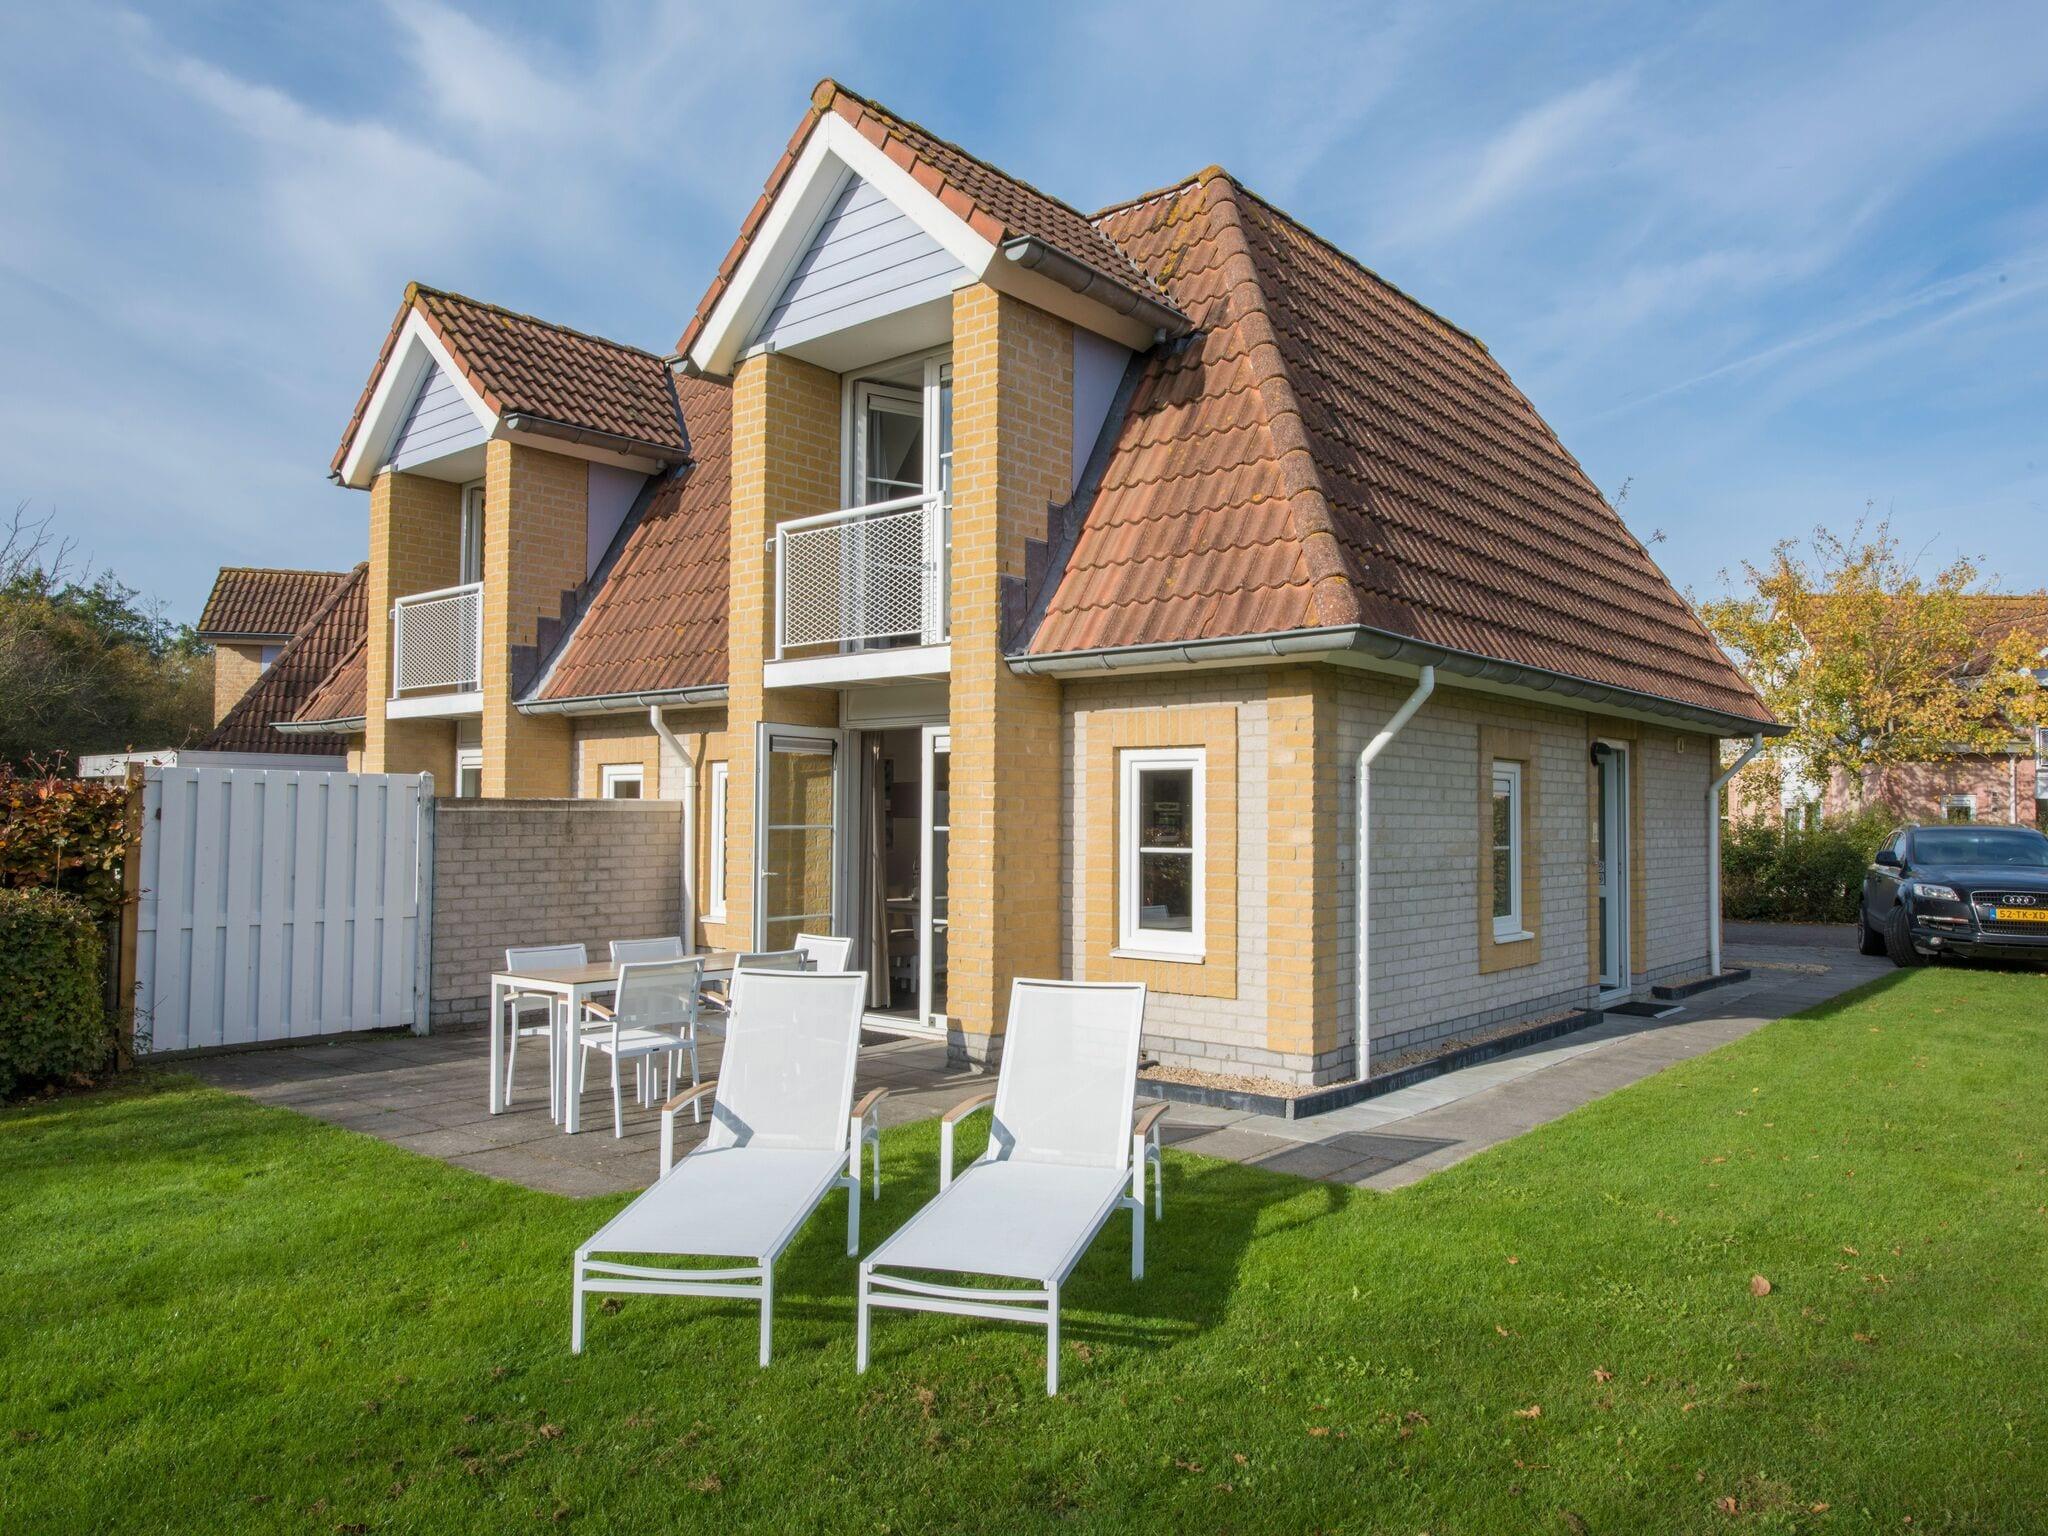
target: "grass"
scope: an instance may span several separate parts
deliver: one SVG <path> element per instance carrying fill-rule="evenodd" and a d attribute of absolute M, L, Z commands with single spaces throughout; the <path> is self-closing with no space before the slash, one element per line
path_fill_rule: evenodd
<path fill-rule="evenodd" d="M 852 1275 L 834 1195 L 779 1272 L 777 1361 L 758 1372 L 752 1312 L 723 1304 L 640 1297 L 593 1321 L 588 1355 L 567 1355 L 568 1255 L 619 1201 L 572 1201 L 507 1186 L 179 1078 L 6 1112 L 0 1126 L 0 1531 L 310 1532 L 563 1529 L 1432 1531 L 2015 1531 L 2048 1529 L 2048 1094 L 2048 977 L 1942 970 L 1908 973 L 1669 1071 L 1393 1196 L 1362 1193 L 1170 1154 L 1167 1223 L 1149 1234 L 1150 1276 L 1133 1285 L 1120 1218 L 1071 1286 L 1062 1398 L 1042 1396 L 1042 1334 L 956 1319 L 881 1315 L 871 1373 L 853 1374 Z M 936 1133 L 928 1124 L 887 1135 L 885 1200 L 863 1214 L 870 1245 L 935 1189 Z"/>

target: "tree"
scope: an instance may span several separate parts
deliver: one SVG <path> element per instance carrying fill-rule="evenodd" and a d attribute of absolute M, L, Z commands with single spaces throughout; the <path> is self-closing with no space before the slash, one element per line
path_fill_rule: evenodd
<path fill-rule="evenodd" d="M 1744 563 L 1744 591 L 1701 605 L 1702 617 L 1790 732 L 1771 744 L 1779 769 L 1824 785 L 1836 769 L 1871 787 L 1880 800 L 1893 801 L 1892 769 L 1957 753 L 2003 751 L 2044 706 L 2034 674 L 2048 640 L 2048 596 L 2022 603 L 1981 590 L 1977 564 L 1962 558 L 1924 577 L 1883 523 L 1858 522 L 1845 539 L 1821 527 L 1806 542 L 1783 540 L 1763 567 Z"/>
<path fill-rule="evenodd" d="M 212 657 L 187 627 L 170 624 L 157 605 L 144 603 L 111 573 L 75 564 L 71 544 L 54 536 L 51 519 L 32 520 L 20 505 L 9 524 L 0 526 L 0 732 L 0 762 L 25 764 L 34 759 L 138 748 L 179 747 L 198 739 L 211 724 Z"/>

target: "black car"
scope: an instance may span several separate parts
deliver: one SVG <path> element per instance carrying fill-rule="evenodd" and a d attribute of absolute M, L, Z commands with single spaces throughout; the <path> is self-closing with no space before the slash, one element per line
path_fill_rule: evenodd
<path fill-rule="evenodd" d="M 1941 824 L 1903 827 L 1879 849 L 1865 875 L 1857 925 L 1859 946 L 1865 955 L 1887 954 L 1900 967 L 1942 956 L 2048 961 L 2048 835 L 2022 827 L 1973 824 Z"/>

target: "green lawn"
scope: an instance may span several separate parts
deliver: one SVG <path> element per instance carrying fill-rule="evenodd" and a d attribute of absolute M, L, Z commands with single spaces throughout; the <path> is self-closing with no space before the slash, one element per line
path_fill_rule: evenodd
<path fill-rule="evenodd" d="M 853 1275 L 834 1195 L 778 1274 L 777 1362 L 756 1370 L 753 1313 L 709 1302 L 640 1297 L 593 1321 L 588 1354 L 567 1354 L 569 1253 L 617 1204 L 532 1194 L 177 1078 L 0 1114 L 0 1531 L 779 1530 L 1621 1531 L 2048 1530 L 2048 977 L 1939 970 L 1902 973 L 1839 1005 L 1775 1025 L 1392 1196 L 1361 1194 L 1191 1157 L 1169 1156 L 1168 1222 L 1149 1233 L 1150 1276 L 1133 1285 L 1120 1218 L 1070 1287 L 1062 1398 L 1042 1395 L 1042 1334 L 945 1317 L 879 1316 L 875 1368 L 853 1374 Z M 936 1132 L 929 1124 L 886 1137 L 887 1196 L 863 1215 L 870 1245 L 936 1188 Z"/>

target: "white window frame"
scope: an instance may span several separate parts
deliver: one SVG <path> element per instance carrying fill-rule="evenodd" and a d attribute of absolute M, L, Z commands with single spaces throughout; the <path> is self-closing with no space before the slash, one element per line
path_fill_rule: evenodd
<path fill-rule="evenodd" d="M 707 921 L 724 922 L 727 916 L 727 814 L 729 783 L 729 763 L 722 761 L 709 764 L 708 771 L 709 810 L 707 820 L 708 900 L 704 916 Z"/>
<path fill-rule="evenodd" d="M 600 771 L 600 798 L 608 799 L 631 798 L 645 798 L 645 765 L 635 763 L 601 764 Z M 639 795 L 632 797 L 621 797 L 614 793 L 615 787 L 629 782 L 639 789 Z"/>
<path fill-rule="evenodd" d="M 1961 810 L 1967 813 L 1963 821 L 1956 824 L 1974 824 L 1977 819 L 1977 806 L 1975 793 L 1952 793 L 1941 796 L 1940 808 L 1944 822 L 1955 820 L 1950 813 L 1956 810 Z"/>
<path fill-rule="evenodd" d="M 1206 750 L 1198 748 L 1123 749 L 1118 755 L 1119 791 L 1118 905 L 1119 921 L 1115 955 L 1199 964 L 1206 955 Z M 1192 879 L 1191 923 L 1185 932 L 1142 928 L 1139 921 L 1139 855 L 1144 852 L 1180 854 L 1184 849 L 1142 849 L 1138 842 L 1139 784 L 1144 771 L 1192 769 L 1191 839 Z"/>
<path fill-rule="evenodd" d="M 1493 806 L 1505 785 L 1509 807 L 1509 840 L 1506 854 L 1509 864 L 1508 886 L 1510 901 L 1509 913 L 1493 915 L 1492 936 L 1496 943 L 1522 941 L 1534 936 L 1524 925 L 1523 888 L 1525 847 L 1523 764 L 1515 760 L 1495 759 L 1492 765 L 1486 834 L 1495 862 L 1503 855 L 1501 849 L 1493 843 Z"/>
<path fill-rule="evenodd" d="M 481 746 L 464 746 L 458 745 L 455 755 L 455 793 L 457 798 L 480 798 L 483 757 Z M 478 774 L 478 795 L 465 797 L 462 792 L 463 774 L 472 769 Z"/>

